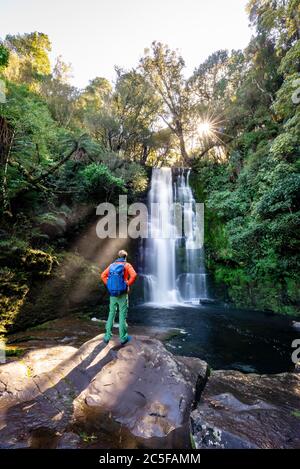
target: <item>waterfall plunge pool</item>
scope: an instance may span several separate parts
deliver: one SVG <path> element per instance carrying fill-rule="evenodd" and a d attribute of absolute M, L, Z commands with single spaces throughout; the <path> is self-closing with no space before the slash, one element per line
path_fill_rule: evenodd
<path fill-rule="evenodd" d="M 206 360 L 213 369 L 234 369 L 245 372 L 270 373 L 276 373 L 293 370 L 295 366 L 292 361 L 291 357 L 293 350 L 292 341 L 300 337 L 299 333 L 292 325 L 292 319 L 273 314 L 250 310 L 236 309 L 223 304 L 206 305 L 202 306 L 186 305 L 177 305 L 166 307 L 155 305 L 140 304 L 130 308 L 128 323 L 132 324 L 156 327 L 163 329 L 174 329 L 174 334 L 166 344 L 167 349 L 176 355 L 193 356 Z"/>

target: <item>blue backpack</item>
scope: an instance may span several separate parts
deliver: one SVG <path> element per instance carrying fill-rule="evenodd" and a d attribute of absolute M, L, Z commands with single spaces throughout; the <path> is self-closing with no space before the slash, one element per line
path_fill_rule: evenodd
<path fill-rule="evenodd" d="M 124 275 L 125 263 L 124 259 L 120 258 L 110 265 L 109 269 L 109 273 L 107 283 L 107 288 L 109 292 L 110 296 L 116 297 L 126 292 L 128 287 L 124 279 Z"/>

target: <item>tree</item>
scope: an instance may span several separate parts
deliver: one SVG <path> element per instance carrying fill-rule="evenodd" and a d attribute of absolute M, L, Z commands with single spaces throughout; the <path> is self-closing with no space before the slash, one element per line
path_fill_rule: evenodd
<path fill-rule="evenodd" d="M 151 130 L 157 117 L 158 102 L 153 95 L 152 90 L 141 74 L 137 70 L 125 71 L 121 69 L 116 69 L 117 75 L 116 85 L 113 91 L 111 86 L 105 79 L 97 78 L 91 81 L 89 86 L 83 92 L 80 99 L 81 112 L 87 129 L 93 137 L 97 139 L 107 150 L 119 153 L 131 160 L 144 161 L 144 149 L 151 135 Z"/>
<path fill-rule="evenodd" d="M 152 94 L 152 89 L 142 75 L 137 70 L 132 70 L 128 72 L 118 69 L 117 74 L 118 78 L 116 84 L 114 98 L 116 113 L 120 131 L 117 138 L 117 150 L 122 149 L 125 155 L 134 160 L 144 160 L 145 149 L 153 132 L 153 128 L 157 119 L 157 113 L 159 106 L 156 96 Z"/>
<path fill-rule="evenodd" d="M 82 190 L 82 196 L 89 199 L 92 199 L 98 202 L 104 198 L 107 202 L 114 196 L 126 192 L 125 184 L 123 179 L 114 175 L 104 164 L 91 163 L 91 164 L 87 166 L 79 173 L 80 183 Z"/>
<path fill-rule="evenodd" d="M 112 93 L 112 86 L 110 82 L 105 78 L 101 77 L 97 77 L 89 82 L 89 84 L 82 93 L 81 97 L 84 102 L 86 107 L 90 107 L 94 109 L 99 108 L 104 105 L 108 96 Z"/>
<path fill-rule="evenodd" d="M 61 56 L 59 56 L 56 61 L 52 74 L 45 76 L 41 82 L 40 89 L 41 94 L 46 100 L 52 115 L 59 124 L 67 127 L 73 118 L 79 93 L 76 87 L 70 85 L 69 82 L 71 69 L 70 65 L 64 62 Z"/>
<path fill-rule="evenodd" d="M 13 35 L 7 35 L 5 39 L 5 45 L 11 52 L 11 60 L 5 73 L 8 78 L 23 83 L 31 83 L 39 80 L 46 75 L 50 74 L 51 70 L 49 55 L 51 48 L 50 40 L 46 34 L 38 32 L 34 32 L 30 33 Z"/>
<path fill-rule="evenodd" d="M 193 118 L 195 127 L 193 135 L 197 145 L 193 152 L 196 158 L 202 158 L 207 154 L 217 159 L 226 151 L 227 144 L 233 139 L 233 129 L 229 127 L 233 120 L 234 115 L 230 116 L 230 111 L 236 98 L 236 93 L 242 81 L 245 74 L 245 57 L 242 51 L 235 51 L 219 50 L 208 57 L 194 72 L 188 81 L 188 84 L 193 102 Z M 201 132 L 201 124 L 205 123 L 209 126 L 207 132 Z"/>
<path fill-rule="evenodd" d="M 189 131 L 189 119 L 191 108 L 190 96 L 188 87 L 185 79 L 183 75 L 183 70 L 185 65 L 183 58 L 174 51 L 171 51 L 167 46 L 157 42 L 153 42 L 150 50 L 146 50 L 146 56 L 141 59 L 140 66 L 146 78 L 152 87 L 154 93 L 159 96 L 161 103 L 161 108 L 159 114 L 163 121 L 177 137 L 179 141 L 181 156 L 184 163 L 187 164 L 189 159 L 186 147 L 185 139 L 186 135 Z"/>
<path fill-rule="evenodd" d="M 3 68 L 7 67 L 9 60 L 9 51 L 1 41 L 0 43 L 0 71 L 2 67 Z"/>
<path fill-rule="evenodd" d="M 202 102 L 215 106 L 220 105 L 223 112 L 224 133 L 233 137 L 229 142 L 226 158 L 220 161 L 210 158 L 208 151 L 193 163 L 197 173 L 195 184 L 198 192 L 206 203 L 207 231 L 206 249 L 209 265 L 218 283 L 225 283 L 228 287 L 229 294 L 236 304 L 267 308 L 282 312 L 293 313 L 297 311 L 299 275 L 299 241 L 300 209 L 299 205 L 300 183 L 298 167 L 300 152 L 299 104 L 293 101 L 300 65 L 295 12 L 300 2 L 286 1 L 252 0 L 249 4 L 251 20 L 258 30 L 243 53 L 243 68 L 239 71 L 239 60 L 235 62 L 238 66 L 230 68 L 229 54 L 218 54 L 197 69 L 195 85 L 199 86 Z M 232 76 L 237 85 L 232 88 Z"/>
<path fill-rule="evenodd" d="M 102 77 L 95 77 L 81 93 L 77 101 L 75 120 L 79 125 L 83 125 L 89 134 L 105 147 L 108 148 L 109 136 L 105 127 L 113 127 L 113 118 L 111 117 L 112 99 L 112 87 L 109 81 Z"/>
<path fill-rule="evenodd" d="M 247 9 L 251 23 L 256 27 L 258 34 L 261 34 L 267 32 L 270 38 L 276 45 L 277 49 L 285 49 L 293 45 L 296 41 L 300 39 L 300 5 L 299 0 L 250 0 L 247 5 Z"/>

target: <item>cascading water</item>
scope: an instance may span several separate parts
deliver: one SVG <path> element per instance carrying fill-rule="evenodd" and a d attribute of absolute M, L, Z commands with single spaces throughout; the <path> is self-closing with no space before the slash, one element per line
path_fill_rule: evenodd
<path fill-rule="evenodd" d="M 146 246 L 146 257 L 145 268 L 146 272 L 145 287 L 145 296 L 147 300 L 153 303 L 163 304 L 176 303 L 180 302 L 180 298 L 176 286 L 176 233 L 174 223 L 174 216 L 172 208 L 173 201 L 172 174 L 170 168 L 163 168 L 161 169 L 153 169 L 152 175 L 151 186 L 148 197 L 149 213 L 149 231 L 151 236 L 147 239 Z"/>
<path fill-rule="evenodd" d="M 199 299 L 205 299 L 208 297 L 204 254 L 204 247 L 198 248 L 198 232 L 199 228 L 196 224 L 196 211 L 195 207 L 196 203 L 189 183 L 190 170 L 186 171 L 182 169 L 175 183 L 175 201 L 180 203 L 183 208 L 186 228 L 181 239 L 181 245 L 183 248 L 183 265 L 184 273 L 180 273 L 182 269 L 179 268 L 179 274 L 177 279 L 177 283 L 183 300 L 189 302 L 199 302 Z"/>
<path fill-rule="evenodd" d="M 150 236 L 147 240 L 142 250 L 144 259 L 143 265 L 144 289 L 144 298 L 146 302 L 162 305 L 179 304 L 185 302 L 193 303 L 207 297 L 206 275 L 205 271 L 203 247 L 198 248 L 197 239 L 199 228 L 196 224 L 196 205 L 189 182 L 189 171 L 182 169 L 173 176 L 170 168 L 154 168 L 152 174 L 151 187 L 148 198 L 149 214 L 149 230 Z M 184 219 L 184 230 L 178 230 L 178 219 L 176 219 L 176 204 L 182 208 Z"/>

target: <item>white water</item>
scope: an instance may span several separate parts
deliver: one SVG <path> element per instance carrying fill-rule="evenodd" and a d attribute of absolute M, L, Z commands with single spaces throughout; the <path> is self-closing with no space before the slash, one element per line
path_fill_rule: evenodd
<path fill-rule="evenodd" d="M 146 241 L 144 268 L 144 301 L 163 306 L 178 304 L 199 302 L 200 299 L 207 298 L 207 290 L 203 248 L 197 250 L 197 241 L 199 234 L 196 222 L 195 201 L 189 183 L 189 171 L 183 170 L 173 178 L 172 172 L 170 168 L 154 169 L 152 173 L 151 187 L 148 198 L 149 212 L 149 231 L 151 235 Z M 176 228 L 174 202 L 184 207 L 184 232 L 182 233 Z M 154 206 L 151 204 L 159 204 Z"/>

